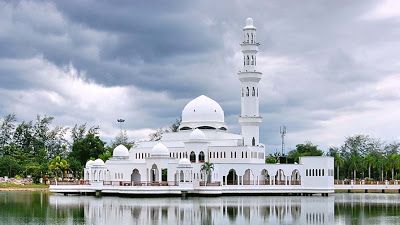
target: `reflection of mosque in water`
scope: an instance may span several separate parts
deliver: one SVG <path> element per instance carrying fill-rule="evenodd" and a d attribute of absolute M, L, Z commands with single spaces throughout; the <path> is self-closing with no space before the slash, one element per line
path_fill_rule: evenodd
<path fill-rule="evenodd" d="M 100 198 L 77 196 L 50 196 L 50 204 L 55 207 L 67 206 L 71 207 L 75 206 L 84 208 L 84 216 L 87 224 L 152 224 L 154 225 L 169 224 L 264 224 L 268 223 L 275 224 L 332 224 L 334 221 L 334 196 L 326 197 L 290 197 L 286 196 L 266 197 L 228 197 L 206 198 L 191 198 L 187 199 L 173 198 L 159 198 L 155 199 L 106 197 Z"/>

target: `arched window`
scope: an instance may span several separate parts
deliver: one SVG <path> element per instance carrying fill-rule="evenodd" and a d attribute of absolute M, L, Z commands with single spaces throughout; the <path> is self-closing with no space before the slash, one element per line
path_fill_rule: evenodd
<path fill-rule="evenodd" d="M 250 58 L 247 54 L 247 63 L 246 61 L 247 65 L 250 65 Z"/>
<path fill-rule="evenodd" d="M 243 61 L 244 63 L 244 67 L 245 65 L 246 59 L 244 55 Z"/>
<path fill-rule="evenodd" d="M 247 35 L 247 43 L 249 43 L 249 38 L 250 40 L 248 32 Z"/>
<path fill-rule="evenodd" d="M 198 159 L 200 163 L 203 163 L 205 160 L 205 155 L 203 151 L 202 150 L 199 154 Z"/>
<path fill-rule="evenodd" d="M 253 137 L 252 140 L 252 146 L 255 146 L 255 137 Z"/>
<path fill-rule="evenodd" d="M 231 152 L 231 158 L 233 158 L 233 152 Z"/>
<path fill-rule="evenodd" d="M 255 96 L 256 95 L 254 86 L 252 89 L 252 96 Z"/>
<path fill-rule="evenodd" d="M 249 87 L 245 87 L 247 88 L 246 96 L 249 96 Z"/>
<path fill-rule="evenodd" d="M 253 43 L 253 34 L 251 34 L 251 43 Z"/>
<path fill-rule="evenodd" d="M 241 155 L 241 157 L 244 158 L 244 152 L 242 150 Z"/>
<path fill-rule="evenodd" d="M 254 56 L 251 56 L 251 65 L 254 65 Z"/>
<path fill-rule="evenodd" d="M 196 156 L 194 151 L 193 150 L 190 154 L 190 162 L 195 163 L 196 161 Z"/>

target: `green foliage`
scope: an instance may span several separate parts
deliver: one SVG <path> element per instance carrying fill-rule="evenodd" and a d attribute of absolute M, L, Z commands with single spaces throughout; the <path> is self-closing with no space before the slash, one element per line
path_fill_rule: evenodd
<path fill-rule="evenodd" d="M 88 133 L 85 137 L 77 140 L 73 143 L 71 152 L 68 157 L 74 158 L 80 162 L 82 166 L 83 165 L 91 158 L 98 158 L 101 154 L 105 152 L 105 146 L 104 148 L 105 143 L 100 139 L 100 137 L 92 133 Z"/>
<path fill-rule="evenodd" d="M 288 157 L 296 162 L 300 161 L 299 160 L 299 157 L 306 156 L 319 156 L 323 155 L 323 151 L 319 149 L 317 145 L 313 145 L 311 142 L 307 142 L 304 144 L 300 144 L 296 145 L 296 149 L 291 151 L 288 153 Z"/>
<path fill-rule="evenodd" d="M 204 162 L 204 163 L 201 167 L 201 171 L 205 172 L 207 176 L 206 175 L 207 179 L 207 182 L 210 182 L 211 178 L 211 174 L 214 169 L 214 164 L 209 162 Z"/>
<path fill-rule="evenodd" d="M 69 167 L 69 166 L 68 162 L 64 159 L 63 160 L 60 156 L 56 156 L 55 158 L 51 160 L 49 166 L 49 170 L 54 172 L 56 177 L 58 177 L 58 173 L 59 175 L 60 173 L 63 178 L 64 173 Z"/>
<path fill-rule="evenodd" d="M 270 164 L 276 164 L 278 161 L 277 157 L 271 154 L 269 155 L 265 158 L 265 163 Z"/>
<path fill-rule="evenodd" d="M 1 157 L 0 158 L 0 176 L 4 176 L 13 177 L 21 173 L 22 173 L 22 169 L 23 169 L 19 162 L 13 157 L 8 155 L 5 156 Z"/>

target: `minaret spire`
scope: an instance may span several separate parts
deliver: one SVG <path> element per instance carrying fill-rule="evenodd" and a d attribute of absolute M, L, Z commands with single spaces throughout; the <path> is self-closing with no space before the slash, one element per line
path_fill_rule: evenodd
<path fill-rule="evenodd" d="M 243 56 L 243 69 L 237 74 L 241 83 L 241 114 L 239 118 L 239 122 L 241 126 L 241 130 L 245 146 L 259 146 L 259 126 L 262 121 L 262 118 L 259 113 L 259 90 L 258 85 L 263 73 L 258 72 L 256 67 L 257 65 L 257 55 L 259 43 L 257 42 L 256 35 L 256 27 L 254 27 L 252 18 L 246 18 L 246 25 L 243 29 L 244 40 L 241 44 Z"/>

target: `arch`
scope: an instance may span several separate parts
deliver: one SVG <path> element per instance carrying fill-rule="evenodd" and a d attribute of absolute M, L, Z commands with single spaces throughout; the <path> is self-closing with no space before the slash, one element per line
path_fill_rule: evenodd
<path fill-rule="evenodd" d="M 156 164 L 153 164 L 151 168 L 150 175 L 150 182 L 158 182 L 159 180 L 159 173 L 158 168 Z"/>
<path fill-rule="evenodd" d="M 247 57 L 246 64 L 249 65 L 250 65 L 250 58 L 248 54 Z"/>
<path fill-rule="evenodd" d="M 275 185 L 283 185 L 287 184 L 285 182 L 285 175 L 283 170 L 281 169 L 279 169 L 276 174 L 275 177 Z"/>
<path fill-rule="evenodd" d="M 255 146 L 255 137 L 253 137 L 252 140 L 252 146 Z"/>
<path fill-rule="evenodd" d="M 251 39 L 249 37 L 249 33 L 247 33 L 247 43 L 249 43 L 249 39 Z"/>
<path fill-rule="evenodd" d="M 245 56 L 243 56 L 243 61 L 245 67 L 246 64 L 246 60 Z"/>
<path fill-rule="evenodd" d="M 132 172 L 131 177 L 131 181 L 132 185 L 140 185 L 141 180 L 141 176 L 139 170 L 135 168 Z"/>
<path fill-rule="evenodd" d="M 252 54 L 251 59 L 251 65 L 254 65 L 254 56 Z"/>
<path fill-rule="evenodd" d="M 243 184 L 246 185 L 250 185 L 254 184 L 254 175 L 251 169 L 247 169 L 244 174 L 243 177 Z"/>
<path fill-rule="evenodd" d="M 185 177 L 183 170 L 181 170 L 179 174 L 180 174 L 179 178 L 180 176 L 180 182 L 184 182 L 186 180 L 184 179 Z"/>
<path fill-rule="evenodd" d="M 195 163 L 196 161 L 196 155 L 194 151 L 193 150 L 190 154 L 190 162 Z"/>
<path fill-rule="evenodd" d="M 301 177 L 299 171 L 296 169 L 292 171 L 291 178 L 291 185 L 301 185 Z"/>
<path fill-rule="evenodd" d="M 249 96 L 249 87 L 246 87 L 247 91 L 246 92 L 246 96 Z"/>
<path fill-rule="evenodd" d="M 203 151 L 200 151 L 198 158 L 199 163 L 204 163 L 205 161 L 205 155 Z"/>
<path fill-rule="evenodd" d="M 254 42 L 253 35 L 252 33 L 251 35 L 251 43 L 253 43 Z"/>
<path fill-rule="evenodd" d="M 230 169 L 228 174 L 227 177 L 227 185 L 237 185 L 238 183 L 238 177 L 235 170 L 234 169 Z"/>
<path fill-rule="evenodd" d="M 259 183 L 261 185 L 269 185 L 270 183 L 270 177 L 267 170 L 265 169 L 264 168 L 261 172 Z"/>
<path fill-rule="evenodd" d="M 255 96 L 256 94 L 255 87 L 252 87 L 252 96 Z"/>

